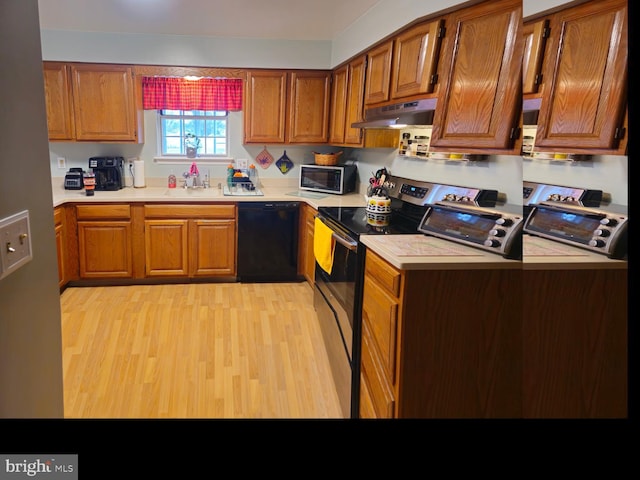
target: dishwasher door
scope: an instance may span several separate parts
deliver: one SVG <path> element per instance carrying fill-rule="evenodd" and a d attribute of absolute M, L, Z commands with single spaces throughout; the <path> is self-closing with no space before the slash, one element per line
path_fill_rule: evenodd
<path fill-rule="evenodd" d="M 238 207 L 238 243 L 237 272 L 238 280 L 242 282 L 285 282 L 300 281 L 304 278 L 299 274 L 297 262 L 298 254 L 299 202 L 239 202 Z"/>

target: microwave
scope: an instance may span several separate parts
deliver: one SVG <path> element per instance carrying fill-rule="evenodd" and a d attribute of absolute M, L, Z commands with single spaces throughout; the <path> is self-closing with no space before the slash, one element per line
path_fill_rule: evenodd
<path fill-rule="evenodd" d="M 357 175 L 357 165 L 330 166 L 311 164 L 300 165 L 299 188 L 302 190 L 306 190 L 336 194 L 345 194 L 355 191 Z"/>

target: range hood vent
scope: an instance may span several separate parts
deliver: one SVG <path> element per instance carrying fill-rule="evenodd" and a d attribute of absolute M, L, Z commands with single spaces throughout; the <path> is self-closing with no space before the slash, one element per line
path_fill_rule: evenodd
<path fill-rule="evenodd" d="M 364 121 L 353 123 L 351 128 L 403 128 L 407 126 L 430 126 L 433 122 L 433 116 L 437 100 L 433 98 L 372 108 L 365 110 Z"/>

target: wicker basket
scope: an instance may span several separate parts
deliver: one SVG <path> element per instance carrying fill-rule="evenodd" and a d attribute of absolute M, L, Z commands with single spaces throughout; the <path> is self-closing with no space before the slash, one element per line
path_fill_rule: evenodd
<path fill-rule="evenodd" d="M 316 153 L 318 152 L 313 152 L 315 157 L 315 164 L 320 165 L 337 165 L 338 161 L 338 157 L 343 153 L 342 151 L 334 153 L 326 154 Z"/>

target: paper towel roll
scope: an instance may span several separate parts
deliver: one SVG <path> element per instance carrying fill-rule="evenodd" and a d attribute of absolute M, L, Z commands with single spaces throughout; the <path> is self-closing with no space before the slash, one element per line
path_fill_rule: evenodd
<path fill-rule="evenodd" d="M 141 188 L 146 186 L 145 183 L 144 160 L 138 160 L 134 160 L 133 165 L 133 177 L 134 181 L 133 186 L 136 188 Z"/>

